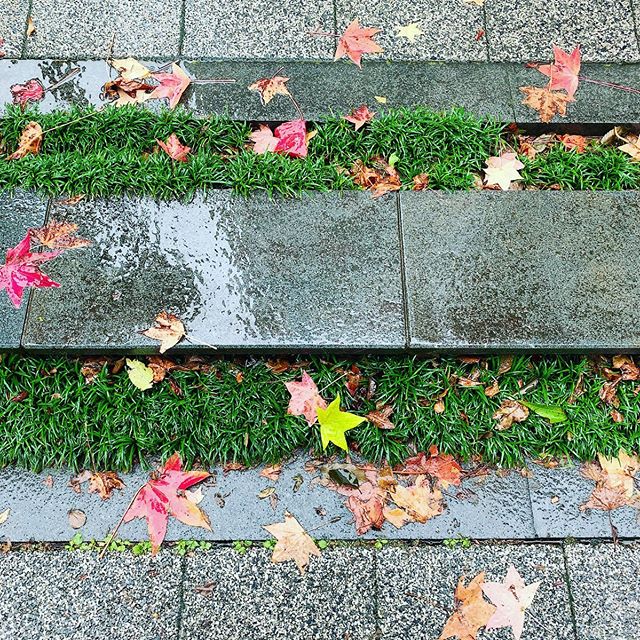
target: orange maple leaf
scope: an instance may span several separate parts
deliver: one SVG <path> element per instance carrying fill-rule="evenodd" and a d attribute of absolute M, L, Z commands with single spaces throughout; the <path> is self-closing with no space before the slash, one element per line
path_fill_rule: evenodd
<path fill-rule="evenodd" d="M 174 160 L 182 162 L 187 162 L 191 148 L 181 143 L 175 133 L 172 133 L 166 141 L 166 143 L 158 139 L 156 141 L 161 148 Z"/>
<path fill-rule="evenodd" d="M 451 637 L 455 637 L 461 640 L 475 640 L 479 629 L 485 626 L 496 610 L 495 606 L 485 601 L 482 596 L 482 588 L 484 581 L 484 572 L 480 572 L 468 585 L 464 585 L 464 577 L 461 577 L 455 590 L 456 609 L 447 621 L 439 640 L 444 640 Z"/>
<path fill-rule="evenodd" d="M 551 91 L 548 87 L 543 88 L 528 86 L 519 88 L 526 95 L 523 104 L 532 108 L 539 112 L 541 122 L 550 122 L 555 115 L 565 116 L 568 103 L 576 100 L 563 93 Z"/>
<path fill-rule="evenodd" d="M 339 40 L 334 59 L 334 61 L 346 56 L 361 68 L 361 59 L 363 54 L 372 53 L 382 53 L 383 49 L 373 40 L 373 36 L 380 32 L 382 29 L 374 28 L 361 27 L 356 17 L 349 25 Z"/>

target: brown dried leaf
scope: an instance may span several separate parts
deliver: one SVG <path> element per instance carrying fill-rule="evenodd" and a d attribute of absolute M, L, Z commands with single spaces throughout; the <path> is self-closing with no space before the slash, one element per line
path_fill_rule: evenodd
<path fill-rule="evenodd" d="M 494 381 L 493 384 L 484 388 L 484 392 L 487 397 L 493 397 L 498 394 L 500 390 L 499 385 L 497 381 Z"/>
<path fill-rule="evenodd" d="M 273 465 L 267 466 L 260 472 L 260 476 L 270 480 L 274 482 L 277 482 L 279 478 L 282 471 L 283 465 L 281 464 L 275 464 Z"/>
<path fill-rule="evenodd" d="M 519 90 L 525 94 L 525 98 L 521 103 L 537 111 L 542 122 L 550 122 L 556 114 L 561 116 L 565 116 L 568 103 L 575 101 L 566 94 L 558 91 L 552 91 L 547 87 L 542 88 L 538 87 L 529 86 L 523 87 Z"/>
<path fill-rule="evenodd" d="M 392 406 L 388 405 L 384 405 L 378 409 L 370 412 L 365 416 L 367 420 L 379 428 L 385 430 L 392 430 L 396 426 L 389 419 L 394 410 Z"/>
<path fill-rule="evenodd" d="M 177 344 L 186 334 L 184 325 L 178 317 L 165 311 L 161 311 L 156 317 L 154 326 L 140 333 L 152 339 L 160 341 L 160 347 L 159 352 L 162 354 Z"/>
<path fill-rule="evenodd" d="M 499 421 L 496 429 L 500 431 L 510 428 L 514 422 L 519 423 L 527 419 L 529 412 L 528 408 L 514 400 L 507 399 L 502 402 L 500 407 L 493 415 L 493 419 L 498 420 Z"/>
<path fill-rule="evenodd" d="M 622 380 L 629 381 L 638 381 L 640 378 L 640 368 L 636 365 L 631 357 L 626 355 L 617 355 L 613 357 L 612 369 L 620 369 L 622 376 Z"/>
<path fill-rule="evenodd" d="M 38 155 L 41 147 L 43 136 L 43 132 L 39 123 L 31 121 L 26 126 L 21 135 L 18 147 L 15 152 L 7 157 L 7 160 L 15 160 L 23 158 L 30 154 Z"/>
<path fill-rule="evenodd" d="M 59 249 L 65 250 L 92 246 L 89 240 L 77 237 L 78 224 L 73 223 L 52 221 L 48 224 L 40 228 L 30 229 L 29 232 L 32 238 L 36 240 L 41 245 L 50 249 L 58 250 Z"/>
<path fill-rule="evenodd" d="M 111 471 L 109 472 L 94 472 L 89 479 L 88 492 L 91 493 L 97 493 L 103 501 L 110 498 L 114 489 L 121 490 L 126 486 L 116 473 Z"/>

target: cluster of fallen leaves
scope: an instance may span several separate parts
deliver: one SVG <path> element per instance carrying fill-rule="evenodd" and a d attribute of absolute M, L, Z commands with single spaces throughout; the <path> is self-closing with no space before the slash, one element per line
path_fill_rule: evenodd
<path fill-rule="evenodd" d="M 487 630 L 506 628 L 512 629 L 515 640 L 520 640 L 524 628 L 525 614 L 532 603 L 541 582 L 537 582 L 527 585 L 514 566 L 510 564 L 504 582 L 485 582 L 485 573 L 481 572 L 466 585 L 464 577 L 460 578 L 455 590 L 455 611 L 448 619 L 439 639 L 456 638 L 463 640 L 475 640 L 479 631 L 483 628 Z M 491 601 L 484 600 L 483 595 Z"/>
<path fill-rule="evenodd" d="M 0 268 L 0 289 L 5 289 L 14 307 L 19 308 L 23 299 L 24 291 L 27 287 L 44 288 L 59 287 L 60 284 L 50 279 L 41 269 L 41 265 L 59 256 L 63 251 L 86 247 L 92 244 L 87 240 L 77 237 L 77 225 L 70 223 L 53 221 L 42 228 L 28 230 L 24 238 L 14 247 L 7 250 L 5 263 Z M 38 248 L 46 248 L 50 251 L 33 252 Z M 35 241 L 35 247 L 31 246 Z"/>

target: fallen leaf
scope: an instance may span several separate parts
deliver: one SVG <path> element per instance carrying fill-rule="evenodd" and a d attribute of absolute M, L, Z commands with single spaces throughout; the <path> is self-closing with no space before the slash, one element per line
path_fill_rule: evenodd
<path fill-rule="evenodd" d="M 66 222 L 58 222 L 54 220 L 42 227 L 28 230 L 31 238 L 36 240 L 40 245 L 55 250 L 67 250 L 87 247 L 92 245 L 89 240 L 77 237 L 78 224 Z"/>
<path fill-rule="evenodd" d="M 88 492 L 91 493 L 97 493 L 103 501 L 111 497 L 113 490 L 122 490 L 125 486 L 123 482 L 115 472 L 94 472 L 89 479 Z"/>
<path fill-rule="evenodd" d="M 493 397 L 498 394 L 500 390 L 499 384 L 496 380 L 492 384 L 484 388 L 484 392 L 487 397 Z"/>
<path fill-rule="evenodd" d="M 0 513 L 0 525 L 4 524 L 8 519 L 11 512 L 11 508 L 8 508 L 1 512 Z"/>
<path fill-rule="evenodd" d="M 313 425 L 317 420 L 317 408 L 326 409 L 327 405 L 325 401 L 320 395 L 316 384 L 306 371 L 302 371 L 302 377 L 301 381 L 294 381 L 286 382 L 285 385 L 291 396 L 287 412 L 288 414 L 297 416 L 303 415 L 306 419 L 309 426 Z"/>
<path fill-rule="evenodd" d="M 617 379 L 605 382 L 599 391 L 599 398 L 606 404 L 614 407 L 618 407 L 620 403 L 617 393 L 617 389 L 619 384 L 622 379 L 620 375 Z"/>
<path fill-rule="evenodd" d="M 308 149 L 307 146 L 306 123 L 304 119 L 298 119 L 290 122 L 286 122 L 277 127 L 274 132 L 274 136 L 279 139 L 273 151 L 296 158 L 303 158 L 307 156 Z"/>
<path fill-rule="evenodd" d="M 573 102 L 574 99 L 563 93 L 551 91 L 548 87 L 543 88 L 528 86 L 526 87 L 521 87 L 520 91 L 524 93 L 525 97 L 521 103 L 537 111 L 542 122 L 550 122 L 556 114 L 561 116 L 565 116 L 568 103 Z"/>
<path fill-rule="evenodd" d="M 176 161 L 184 162 L 188 162 L 188 156 L 191 150 L 191 148 L 181 143 L 176 134 L 172 133 L 166 141 L 166 143 L 156 138 L 156 141 L 161 148 L 166 152 L 169 157 Z"/>
<path fill-rule="evenodd" d="M 572 135 L 567 134 L 563 135 L 559 135 L 558 139 L 563 145 L 567 150 L 574 150 L 579 154 L 585 152 L 588 141 L 586 137 L 579 135 Z"/>
<path fill-rule="evenodd" d="M 514 357 L 511 355 L 500 357 L 500 363 L 498 369 L 498 375 L 502 375 L 510 371 L 512 367 L 513 363 L 513 358 Z"/>
<path fill-rule="evenodd" d="M 373 197 L 377 198 L 389 192 L 398 191 L 401 187 L 401 181 L 397 170 L 382 158 L 378 156 L 371 160 L 374 166 L 370 167 L 366 166 L 361 160 L 357 160 L 352 167 L 350 172 L 354 182 L 360 186 L 371 191 Z"/>
<path fill-rule="evenodd" d="M 40 270 L 40 265 L 57 257 L 60 253 L 59 251 L 32 253 L 30 249 L 31 236 L 28 232 L 24 239 L 16 246 L 7 250 L 5 264 L 0 267 L 0 289 L 5 289 L 13 305 L 18 308 L 21 304 L 25 288 L 30 287 L 41 288 L 60 287 L 59 283 L 55 282 Z"/>
<path fill-rule="evenodd" d="M 475 640 L 480 629 L 486 625 L 488 621 L 496 611 L 496 607 L 484 600 L 482 596 L 482 587 L 484 583 L 484 572 L 480 572 L 467 586 L 463 577 L 460 578 L 455 590 L 456 607 L 452 615 L 448 619 L 440 636 L 440 640 L 455 637 L 461 640 Z"/>
<path fill-rule="evenodd" d="M 152 388 L 153 384 L 154 373 L 152 369 L 139 360 L 126 359 L 127 368 L 127 373 L 132 384 L 139 389 L 144 391 Z"/>
<path fill-rule="evenodd" d="M 140 333 L 154 340 L 160 341 L 159 353 L 163 353 L 177 344 L 186 334 L 184 325 L 178 317 L 165 311 L 161 311 L 156 317 L 154 326 Z"/>
<path fill-rule="evenodd" d="M 152 554 L 156 554 L 165 537 L 169 517 L 173 516 L 184 524 L 211 530 L 210 522 L 206 514 L 195 504 L 188 499 L 185 494 L 186 490 L 210 476 L 207 471 L 182 471 L 182 464 L 179 454 L 175 453 L 166 462 L 150 475 L 150 480 L 140 489 L 131 505 L 123 517 L 124 523 L 136 518 L 146 518 L 152 550 Z"/>
<path fill-rule="evenodd" d="M 395 504 L 406 512 L 416 522 L 424 523 L 433 517 L 442 513 L 444 506 L 442 499 L 442 493 L 439 488 L 431 489 L 426 476 L 418 475 L 414 484 L 407 487 L 397 484 L 389 493 L 391 498 Z"/>
<path fill-rule="evenodd" d="M 541 582 L 536 582 L 525 586 L 524 581 L 514 566 L 510 565 L 503 583 L 493 582 L 487 582 L 482 585 L 482 591 L 497 608 L 485 625 L 487 630 L 496 629 L 511 626 L 515 640 L 520 640 L 524 625 L 524 616 L 525 612 L 531 604 Z"/>
<path fill-rule="evenodd" d="M 337 60 L 345 56 L 347 57 L 358 66 L 361 67 L 361 59 L 363 54 L 369 54 L 382 53 L 383 49 L 373 40 L 374 36 L 382 30 L 375 28 L 360 27 L 357 17 L 348 26 L 339 40 L 334 59 Z"/>
<path fill-rule="evenodd" d="M 496 427 L 496 429 L 500 431 L 508 429 L 515 423 L 523 422 L 529 415 L 529 409 L 521 403 L 514 400 L 506 399 L 502 403 L 500 407 L 493 415 L 493 419 L 500 421 Z"/>
<path fill-rule="evenodd" d="M 580 45 L 576 46 L 571 54 L 567 53 L 555 44 L 553 47 L 554 55 L 554 64 L 550 65 L 542 65 L 538 67 L 538 71 L 550 78 L 549 89 L 553 91 L 560 90 L 565 90 L 569 98 L 573 98 L 579 84 L 579 75 L 581 63 L 581 56 Z"/>
<path fill-rule="evenodd" d="M 0 58 L 2 58 L 6 56 L 6 52 L 4 48 L 5 46 L 5 39 L 1 37 L 0 38 Z"/>
<path fill-rule="evenodd" d="M 350 114 L 343 116 L 344 119 L 354 124 L 355 126 L 355 131 L 359 130 L 362 127 L 368 122 L 372 120 L 376 114 L 369 110 L 368 106 L 363 104 L 356 109 L 352 110 Z"/>
<path fill-rule="evenodd" d="M 413 176 L 413 191 L 421 191 L 427 189 L 429 185 L 429 175 L 426 173 L 421 173 Z"/>
<path fill-rule="evenodd" d="M 635 138 L 630 140 L 624 144 L 618 147 L 619 151 L 623 152 L 630 156 L 632 162 L 640 162 L 640 138 Z"/>
<path fill-rule="evenodd" d="M 72 509 L 68 511 L 68 519 L 70 526 L 74 529 L 78 529 L 82 527 L 86 524 L 87 517 L 84 511 L 77 509 Z"/>
<path fill-rule="evenodd" d="M 151 74 L 151 77 L 158 81 L 159 85 L 155 87 L 149 95 L 147 99 L 168 99 L 169 107 L 171 109 L 175 108 L 179 102 L 184 92 L 191 83 L 191 79 L 182 69 L 178 64 L 172 63 L 172 73 L 155 72 Z"/>
<path fill-rule="evenodd" d="M 217 582 L 209 582 L 202 585 L 198 585 L 193 588 L 195 592 L 208 598 L 212 596 L 214 590 L 217 585 Z"/>
<path fill-rule="evenodd" d="M 395 426 L 389 418 L 393 412 L 393 407 L 389 405 L 385 405 L 377 409 L 366 414 L 366 420 L 372 423 L 380 429 L 385 430 L 392 430 Z"/>
<path fill-rule="evenodd" d="M 414 44 L 416 37 L 417 37 L 423 34 L 423 32 L 418 23 L 411 23 L 404 26 L 397 26 L 396 28 L 398 37 L 404 37 Z"/>
<path fill-rule="evenodd" d="M 168 373 L 179 366 L 175 362 L 167 358 L 157 355 L 147 356 L 147 365 L 153 372 L 153 383 L 156 384 L 163 381 Z"/>
<path fill-rule="evenodd" d="M 326 409 L 319 406 L 317 408 L 317 414 L 320 425 L 320 430 L 323 449 L 326 449 L 329 443 L 332 442 L 337 446 L 348 452 L 348 446 L 346 441 L 345 432 L 354 428 L 363 422 L 366 418 L 362 416 L 358 416 L 347 412 L 340 411 L 340 396 L 339 393 Z"/>
<path fill-rule="evenodd" d="M 351 397 L 355 398 L 361 383 L 362 376 L 359 368 L 354 363 L 346 372 L 345 386 Z"/>
<path fill-rule="evenodd" d="M 36 33 L 36 29 L 35 24 L 31 16 L 29 16 L 27 20 L 26 37 L 30 37 Z"/>
<path fill-rule="evenodd" d="M 261 471 L 259 475 L 272 481 L 277 482 L 279 478 L 282 471 L 283 466 L 280 462 L 280 464 L 276 464 L 267 466 Z"/>
<path fill-rule="evenodd" d="M 292 97 L 286 85 L 289 80 L 289 78 L 277 75 L 270 78 L 261 78 L 249 86 L 248 89 L 259 93 L 263 105 L 267 105 L 276 95 L 282 95 Z"/>
<path fill-rule="evenodd" d="M 388 101 L 387 97 L 385 96 L 383 96 L 375 95 L 374 98 L 378 103 L 382 104 L 386 104 Z"/>
<path fill-rule="evenodd" d="M 306 532 L 296 519 L 296 518 L 289 513 L 285 511 L 283 523 L 275 523 L 264 527 L 267 531 L 275 537 L 277 541 L 272 554 L 272 562 L 277 563 L 293 560 L 296 564 L 301 574 L 303 575 L 312 555 L 317 556 L 321 555 L 320 551 L 314 541 Z"/>
<path fill-rule="evenodd" d="M 622 355 L 613 356 L 612 367 L 621 371 L 622 376 L 622 380 L 629 381 L 636 381 L 640 380 L 640 369 L 634 362 L 630 356 Z"/>
<path fill-rule="evenodd" d="M 568 419 L 564 411 L 560 406 L 554 405 L 543 405 L 522 400 L 521 399 L 520 403 L 538 415 L 549 420 L 550 424 L 555 424 L 564 422 Z"/>
<path fill-rule="evenodd" d="M 31 121 L 26 126 L 21 135 L 16 151 L 5 159 L 10 160 L 15 160 L 23 158 L 30 154 L 37 155 L 39 152 L 41 147 L 43 136 L 43 132 L 39 123 Z"/>
<path fill-rule="evenodd" d="M 122 59 L 110 59 L 107 61 L 118 73 L 125 81 L 131 81 L 148 77 L 152 72 L 144 65 L 132 57 Z"/>
<path fill-rule="evenodd" d="M 145 81 L 133 79 L 127 80 L 120 76 L 113 80 L 107 81 L 102 88 L 102 95 L 104 99 L 113 101 L 113 105 L 118 107 L 127 105 L 140 104 L 146 101 L 150 98 L 152 91 L 158 86 Z"/>
<path fill-rule="evenodd" d="M 267 152 L 275 152 L 279 139 L 273 135 L 273 133 L 269 127 L 261 124 L 258 130 L 252 132 L 249 137 L 254 143 L 253 151 L 258 154 L 263 154 Z"/>
<path fill-rule="evenodd" d="M 84 194 L 80 194 L 75 196 L 67 198 L 64 198 L 56 200 L 56 205 L 67 206 L 73 206 L 77 204 L 84 199 L 85 199 L 86 195 Z"/>
<path fill-rule="evenodd" d="M 19 105 L 24 108 L 27 103 L 38 103 L 44 99 L 45 89 L 41 81 L 36 78 L 32 78 L 24 84 L 17 84 L 11 85 L 10 89 L 13 103 Z"/>
<path fill-rule="evenodd" d="M 428 456 L 425 452 L 420 452 L 416 455 L 407 459 L 402 466 L 396 469 L 405 473 L 419 475 L 427 474 L 437 479 L 445 489 L 449 485 L 461 485 L 462 468 L 452 455 L 439 453 L 437 446 L 431 445 Z"/>
<path fill-rule="evenodd" d="M 519 172 L 520 169 L 524 168 L 524 164 L 520 161 L 515 153 L 509 152 L 504 152 L 498 157 L 491 157 L 486 160 L 486 168 L 484 169 L 485 177 L 484 182 L 488 185 L 499 185 L 501 189 L 505 191 L 510 188 L 512 181 L 523 179 Z"/>

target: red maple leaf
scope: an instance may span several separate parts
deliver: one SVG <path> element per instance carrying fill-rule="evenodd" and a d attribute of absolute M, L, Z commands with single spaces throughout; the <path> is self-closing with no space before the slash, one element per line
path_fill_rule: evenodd
<path fill-rule="evenodd" d="M 274 134 L 279 140 L 275 148 L 275 153 L 280 153 L 294 157 L 298 157 L 302 158 L 307 156 L 307 145 L 306 122 L 302 119 L 298 119 L 290 122 L 286 122 L 282 124 L 275 129 Z"/>
<path fill-rule="evenodd" d="M 538 69 L 539 71 L 550 78 L 550 84 L 549 88 L 551 91 L 560 90 L 565 90 L 569 98 L 573 98 L 579 83 L 579 75 L 581 63 L 581 56 L 580 45 L 576 46 L 571 54 L 567 53 L 558 46 L 554 45 L 554 64 L 550 65 L 541 65 Z"/>
<path fill-rule="evenodd" d="M 125 514 L 123 521 L 128 522 L 136 518 L 143 518 L 147 520 L 149 534 L 153 555 L 157 552 L 166 534 L 169 515 L 173 516 L 185 524 L 191 526 L 196 526 L 211 530 L 210 522 L 207 515 L 192 501 L 185 495 L 185 490 L 207 478 L 210 474 L 205 471 L 197 471 L 183 472 L 181 460 L 179 454 L 175 453 L 156 471 L 151 474 L 150 479 L 139 491 L 135 499 Z"/>
<path fill-rule="evenodd" d="M 401 469 L 403 472 L 417 475 L 426 474 L 436 477 L 445 488 L 448 484 L 456 485 L 460 485 L 462 470 L 460 465 L 451 455 L 439 453 L 436 445 L 431 445 L 428 456 L 425 452 L 420 452 L 415 456 L 408 458 Z"/>
<path fill-rule="evenodd" d="M 24 239 L 13 248 L 7 250 L 5 263 L 0 269 L 0 289 L 4 288 L 16 309 L 20 306 L 25 288 L 29 286 L 39 288 L 60 287 L 59 283 L 55 282 L 40 270 L 41 264 L 58 256 L 60 251 L 33 253 L 30 250 L 31 237 L 28 232 Z"/>
<path fill-rule="evenodd" d="M 146 97 L 146 100 L 167 98 L 169 101 L 169 107 L 173 109 L 179 102 L 184 92 L 191 83 L 191 78 L 183 71 L 179 65 L 172 63 L 172 73 L 155 72 L 150 75 L 160 83 L 154 88 L 153 92 Z"/>
<path fill-rule="evenodd" d="M 172 133 L 166 141 L 166 143 L 158 139 L 156 140 L 159 146 L 174 160 L 182 162 L 187 162 L 191 148 L 181 143 L 175 133 Z"/>
<path fill-rule="evenodd" d="M 15 84 L 10 87 L 10 91 L 13 99 L 13 103 L 24 107 L 28 102 L 37 103 L 44 99 L 45 89 L 41 81 L 36 78 L 32 78 L 24 84 Z"/>
<path fill-rule="evenodd" d="M 343 116 L 345 120 L 349 121 L 355 125 L 355 130 L 358 130 L 368 122 L 372 120 L 375 115 L 375 112 L 370 111 L 366 105 L 362 105 L 352 111 L 349 115 Z"/>
<path fill-rule="evenodd" d="M 360 27 L 357 17 L 349 25 L 339 40 L 334 59 L 334 61 L 346 56 L 361 68 L 361 59 L 363 54 L 370 53 L 382 53 L 383 49 L 373 40 L 373 37 L 382 30 L 375 28 Z"/>

